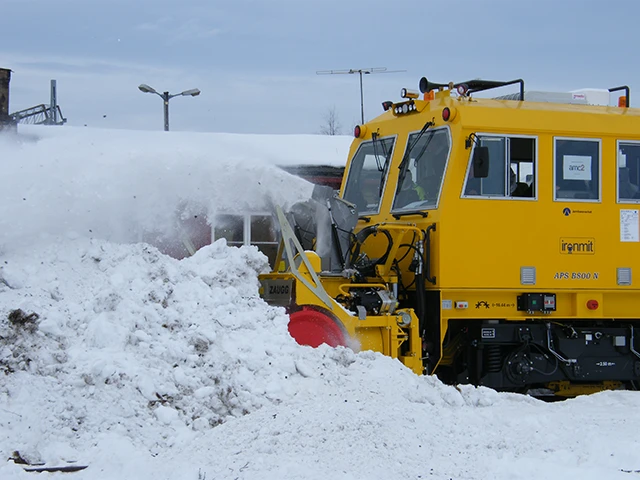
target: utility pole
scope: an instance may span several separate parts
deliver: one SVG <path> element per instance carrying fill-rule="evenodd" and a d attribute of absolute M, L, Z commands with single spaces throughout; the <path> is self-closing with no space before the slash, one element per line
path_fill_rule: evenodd
<path fill-rule="evenodd" d="M 359 74 L 360 95 L 361 117 L 361 123 L 365 124 L 364 113 L 363 88 L 363 74 L 395 73 L 401 72 L 405 72 L 407 70 L 394 70 L 390 71 L 385 67 L 371 67 L 373 68 L 359 69 L 335 70 L 325 70 L 317 71 L 316 74 L 321 75 L 346 74 Z"/>
<path fill-rule="evenodd" d="M 49 120 L 49 124 L 53 125 L 57 125 L 57 83 L 55 79 L 50 80 L 50 108 L 51 116 Z"/>

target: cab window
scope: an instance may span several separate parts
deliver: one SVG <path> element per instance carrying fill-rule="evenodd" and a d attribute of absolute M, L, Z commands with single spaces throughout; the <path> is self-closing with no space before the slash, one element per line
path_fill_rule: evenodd
<path fill-rule="evenodd" d="M 619 142 L 618 147 L 617 165 L 618 167 L 618 202 L 631 202 L 636 203 L 640 202 L 640 143 L 626 142 Z"/>
<path fill-rule="evenodd" d="M 463 197 L 516 198 L 535 198 L 536 186 L 536 139 L 528 137 L 476 135 L 476 146 L 488 147 L 489 161 L 488 177 L 482 178 L 475 178 L 473 168 L 473 150 L 470 156 L 465 185 L 463 191 Z"/>
<path fill-rule="evenodd" d="M 598 201 L 600 197 L 600 140 L 595 140 L 555 138 L 555 184 L 554 199 L 569 201 Z"/>
<path fill-rule="evenodd" d="M 435 208 L 439 199 L 445 168 L 449 155 L 451 142 L 449 136 L 449 132 L 446 128 L 426 132 L 425 134 L 415 133 L 409 136 L 407 146 L 409 150 L 402 162 L 393 207 L 393 211 L 404 210 Z"/>
<path fill-rule="evenodd" d="M 346 183 L 343 198 L 356 205 L 359 213 L 376 213 L 379 209 L 380 201 L 393 148 L 396 138 L 387 138 L 382 140 L 379 139 L 361 144 L 350 164 Z"/>

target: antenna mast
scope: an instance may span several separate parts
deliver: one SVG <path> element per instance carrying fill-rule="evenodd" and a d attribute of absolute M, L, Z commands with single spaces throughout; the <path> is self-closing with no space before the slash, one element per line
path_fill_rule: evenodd
<path fill-rule="evenodd" d="M 365 124 L 364 115 L 363 88 L 363 83 L 362 78 L 363 74 L 393 73 L 404 72 L 407 70 L 394 70 L 390 71 L 385 67 L 374 67 L 370 68 L 358 69 L 336 70 L 325 70 L 317 71 L 316 74 L 321 75 L 346 74 L 359 74 L 360 93 L 361 115 L 361 123 Z"/>

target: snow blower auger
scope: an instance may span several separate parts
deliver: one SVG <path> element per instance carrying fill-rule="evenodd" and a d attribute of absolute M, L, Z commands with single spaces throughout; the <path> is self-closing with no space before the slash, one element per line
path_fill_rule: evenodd
<path fill-rule="evenodd" d="M 413 225 L 377 225 L 365 228 L 357 234 L 353 233 L 358 218 L 355 206 L 339 197 L 328 187 L 315 187 L 313 198 L 307 202 L 296 204 L 286 216 L 280 208 L 276 207 L 282 238 L 273 273 L 261 275 L 261 295 L 268 303 L 285 307 L 290 315 L 289 332 L 298 343 L 315 347 L 324 343 L 330 346 L 346 346 L 356 350 L 375 350 L 398 360 L 418 374 L 423 373 L 422 350 L 419 319 L 412 308 L 398 308 L 398 263 L 405 261 L 414 264 L 416 281 L 421 281 L 423 262 L 422 248 L 423 233 Z M 366 241 L 369 251 L 380 249 L 382 254 L 377 258 L 370 258 L 362 252 L 362 246 Z"/>

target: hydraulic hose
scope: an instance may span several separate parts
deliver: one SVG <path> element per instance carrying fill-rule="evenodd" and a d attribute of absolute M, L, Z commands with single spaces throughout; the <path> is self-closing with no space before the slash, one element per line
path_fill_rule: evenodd
<path fill-rule="evenodd" d="M 365 228 L 356 234 L 354 240 L 352 247 L 353 251 L 351 255 L 349 264 L 355 268 L 360 252 L 361 246 L 370 235 L 380 232 L 384 234 L 388 241 L 388 245 L 384 255 L 375 261 L 372 265 L 382 264 L 386 262 L 392 247 L 393 243 L 391 235 L 387 230 L 379 229 L 379 225 L 372 225 Z"/>

